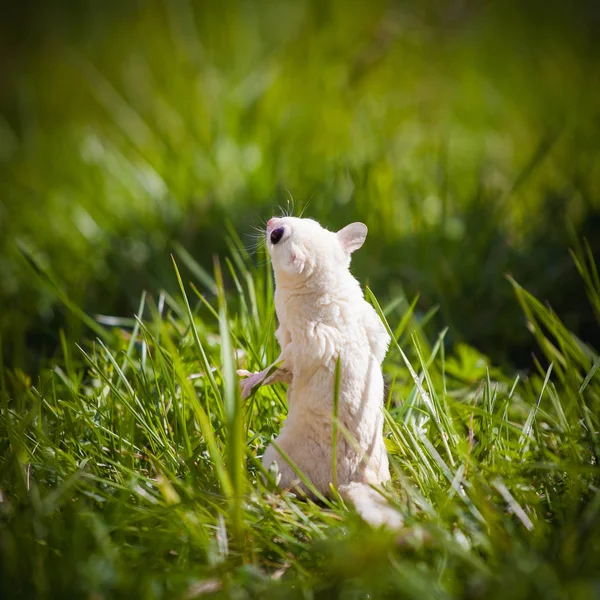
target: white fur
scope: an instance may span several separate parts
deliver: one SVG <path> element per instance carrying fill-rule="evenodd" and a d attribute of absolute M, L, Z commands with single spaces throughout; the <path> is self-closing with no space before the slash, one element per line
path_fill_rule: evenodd
<path fill-rule="evenodd" d="M 281 347 L 277 370 L 266 378 L 268 369 L 254 375 L 242 370 L 242 394 L 247 397 L 254 387 L 281 381 L 289 383 L 287 394 L 289 413 L 276 442 L 322 494 L 329 495 L 332 481 L 332 425 L 336 361 L 340 358 L 338 417 L 340 423 L 350 434 L 351 441 L 340 431 L 337 437 L 337 479 L 340 493 L 354 504 L 365 519 L 376 525 L 382 523 L 398 525 L 399 517 L 368 484 L 378 485 L 390 480 L 388 460 L 383 438 L 383 401 L 384 387 L 381 365 L 390 341 L 387 331 L 372 306 L 366 302 L 359 284 L 349 271 L 351 253 L 361 247 L 368 231 L 363 223 L 353 223 L 336 233 L 326 230 L 313 220 L 284 217 L 270 220 L 267 229 L 267 247 L 271 257 L 276 280 L 275 305 L 279 323 L 276 336 Z M 284 488 L 300 487 L 307 492 L 294 472 L 273 445 L 269 445 L 262 460 L 267 468 L 275 460 L 281 475 L 280 486 Z M 271 241 L 271 231 L 283 227 L 283 237 L 275 245 Z"/>

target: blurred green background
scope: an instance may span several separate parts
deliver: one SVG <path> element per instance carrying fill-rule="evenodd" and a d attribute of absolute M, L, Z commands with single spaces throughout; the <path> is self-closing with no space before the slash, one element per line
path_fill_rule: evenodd
<path fill-rule="evenodd" d="M 176 284 L 170 257 L 180 244 L 209 269 L 215 253 L 226 253 L 229 221 L 248 248 L 254 241 L 249 235 L 293 196 L 295 208 L 333 229 L 358 218 L 369 225 L 369 243 L 355 258 L 355 271 L 383 299 L 399 294 L 418 295 L 421 312 L 440 306 L 430 326 L 450 325 L 450 340 L 468 342 L 498 360 L 519 367 L 528 366 L 531 341 L 505 272 L 557 309 L 569 328 L 598 347 L 600 339 L 567 249 L 583 236 L 600 252 L 600 58 L 597 41 L 600 13 L 598 2 L 368 2 L 291 0 L 198 2 L 175 0 L 139 2 L 46 0 L 15 3 L 2 9 L 0 39 L 0 334 L 7 363 L 33 370 L 56 349 L 60 326 L 76 338 L 85 333 L 67 313 L 61 294 L 93 314 L 131 316 L 142 290 L 173 289 Z"/>

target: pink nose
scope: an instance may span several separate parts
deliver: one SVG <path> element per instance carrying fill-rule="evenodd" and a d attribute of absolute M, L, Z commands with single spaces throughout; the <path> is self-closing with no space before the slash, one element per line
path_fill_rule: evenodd
<path fill-rule="evenodd" d="M 268 227 L 272 227 L 275 224 L 276 218 L 272 218 L 267 221 L 267 225 Z"/>

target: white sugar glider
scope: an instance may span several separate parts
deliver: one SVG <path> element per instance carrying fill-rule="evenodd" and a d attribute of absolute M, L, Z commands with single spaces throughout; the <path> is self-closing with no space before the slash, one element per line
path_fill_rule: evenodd
<path fill-rule="evenodd" d="M 279 367 L 267 378 L 272 366 L 258 373 L 239 371 L 243 397 L 248 397 L 255 387 L 282 381 L 289 384 L 287 395 L 289 412 L 276 443 L 324 496 L 331 496 L 330 485 L 333 481 L 332 464 L 332 432 L 336 364 L 339 356 L 340 364 L 338 407 L 339 428 L 337 438 L 337 477 L 339 494 L 353 504 L 364 519 L 374 525 L 401 526 L 401 517 L 370 484 L 377 486 L 390 480 L 389 465 L 383 435 L 383 407 L 384 385 L 381 366 L 391 339 L 375 310 L 365 299 L 360 286 L 349 270 L 351 253 L 360 248 L 366 239 L 367 227 L 361 223 L 352 223 L 336 233 L 324 228 L 314 220 L 290 217 L 269 219 L 266 230 L 266 242 L 275 274 L 275 304 L 279 325 L 275 335 L 281 347 L 281 353 L 275 363 Z M 284 489 L 299 487 L 308 492 L 292 469 L 271 443 L 264 454 L 263 463 L 267 469 L 274 460 L 281 475 L 280 487 Z M 344 427 L 349 435 L 339 432 Z"/>

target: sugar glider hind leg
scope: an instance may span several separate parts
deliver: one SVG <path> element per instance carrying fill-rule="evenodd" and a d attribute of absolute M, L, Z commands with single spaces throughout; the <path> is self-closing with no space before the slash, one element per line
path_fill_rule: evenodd
<path fill-rule="evenodd" d="M 368 523 L 374 527 L 379 527 L 384 526 L 393 529 L 400 529 L 403 525 L 403 520 L 401 514 L 390 505 L 385 497 L 375 489 L 369 485 L 364 483 L 353 482 L 345 485 L 339 486 L 338 490 L 342 498 L 348 501 L 353 505 L 360 516 Z"/>

